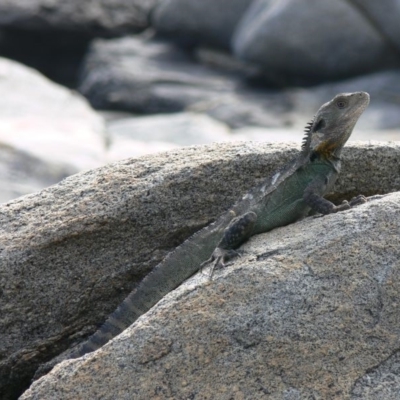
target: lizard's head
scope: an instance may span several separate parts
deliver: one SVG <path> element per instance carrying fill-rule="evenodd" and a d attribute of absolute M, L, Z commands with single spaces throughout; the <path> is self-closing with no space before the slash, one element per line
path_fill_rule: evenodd
<path fill-rule="evenodd" d="M 303 150 L 317 154 L 325 158 L 333 155 L 338 157 L 344 145 L 350 136 L 355 125 L 361 115 L 368 105 L 370 97 L 368 93 L 364 92 L 356 92 L 352 93 L 344 93 L 336 95 L 332 100 L 321 106 L 313 120 L 306 129 L 306 136 L 303 143 Z"/>

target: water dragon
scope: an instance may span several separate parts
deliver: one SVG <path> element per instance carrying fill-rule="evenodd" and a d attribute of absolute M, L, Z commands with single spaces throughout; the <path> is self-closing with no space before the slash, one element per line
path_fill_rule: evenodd
<path fill-rule="evenodd" d="M 228 260 L 237 255 L 236 249 L 252 236 L 292 223 L 308 215 L 311 211 L 323 214 L 335 213 L 365 202 L 365 197 L 360 195 L 337 206 L 322 197 L 332 189 L 340 172 L 341 164 L 340 156 L 343 148 L 360 116 L 369 104 L 369 95 L 364 92 L 338 94 L 330 101 L 322 105 L 311 122 L 306 127 L 301 150 L 296 158 L 241 198 L 233 207 L 210 224 L 193 235 L 165 257 L 125 299 L 100 328 L 84 342 L 50 362 L 42 371 L 50 369 L 55 363 L 67 358 L 76 358 L 99 348 L 123 331 L 167 294 L 179 286 L 182 282 L 207 265 L 211 265 L 211 271 L 224 265 Z"/>

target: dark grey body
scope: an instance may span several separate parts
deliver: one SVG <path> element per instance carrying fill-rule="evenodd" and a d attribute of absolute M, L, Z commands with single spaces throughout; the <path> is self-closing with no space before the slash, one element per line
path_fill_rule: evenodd
<path fill-rule="evenodd" d="M 337 206 L 321 197 L 332 189 L 340 171 L 340 153 L 359 117 L 369 103 L 369 95 L 363 92 L 348 94 L 341 94 L 322 106 L 306 130 L 306 136 L 300 153 L 296 159 L 248 193 L 227 212 L 210 225 L 196 233 L 173 251 L 152 271 L 109 317 L 102 327 L 85 342 L 70 352 L 57 359 L 74 358 L 95 350 L 100 347 L 125 329 L 167 294 L 205 265 L 223 266 L 225 261 L 235 255 L 235 249 L 253 235 L 269 231 L 275 228 L 289 224 L 307 215 L 311 209 L 322 214 L 327 214 L 348 209 L 354 205 L 365 202 L 365 198 L 361 196 Z"/>

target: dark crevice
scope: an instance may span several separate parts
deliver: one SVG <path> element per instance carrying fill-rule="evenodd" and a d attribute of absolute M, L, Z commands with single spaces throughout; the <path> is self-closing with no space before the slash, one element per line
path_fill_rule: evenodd
<path fill-rule="evenodd" d="M 4 28 L 0 30 L 0 56 L 14 60 L 33 68 L 39 71 L 51 80 L 70 88 L 76 88 L 83 58 L 87 52 L 91 38 L 73 33 L 59 31 L 55 32 L 45 31 L 28 31 L 10 28 Z"/>

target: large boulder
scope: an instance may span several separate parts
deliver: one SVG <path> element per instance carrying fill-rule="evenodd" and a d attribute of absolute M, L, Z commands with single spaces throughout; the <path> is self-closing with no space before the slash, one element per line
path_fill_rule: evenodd
<path fill-rule="evenodd" d="M 271 82 L 280 86 L 312 84 L 359 75 L 400 65 L 398 53 L 369 19 L 348 1 L 338 0 L 333 2 L 329 0 L 287 0 L 281 1 L 257 0 L 249 9 L 235 32 L 232 44 L 236 56 L 263 66 L 264 76 Z"/>
<path fill-rule="evenodd" d="M 123 161 L 69 177 L 59 184 L 0 206 L 0 330 L 2 337 L 0 344 L 0 397 L 5 400 L 13 399 L 27 387 L 39 364 L 47 361 L 95 329 L 141 279 L 171 250 L 191 234 L 214 219 L 220 213 L 226 211 L 237 198 L 294 156 L 299 146 L 289 145 L 238 143 L 186 148 L 156 155 Z M 343 171 L 331 199 L 339 201 L 360 193 L 368 195 L 400 190 L 400 146 L 393 144 L 369 144 L 348 145 L 343 154 Z M 324 233 L 331 228 L 326 225 Z"/>
<path fill-rule="evenodd" d="M 400 310 L 398 302 L 400 287 L 400 249 L 398 242 L 400 231 L 400 191 L 348 211 L 319 218 L 312 218 L 254 237 L 243 247 L 244 255 L 209 282 L 206 275 L 199 274 L 168 295 L 122 334 L 98 351 L 82 358 L 61 363 L 48 375 L 34 383 L 20 400 L 96 398 L 107 399 L 123 398 L 148 399 L 158 398 L 249 399 L 396 399 L 400 390 L 400 380 L 398 368 L 398 351 L 400 340 Z"/>
<path fill-rule="evenodd" d="M 227 2 L 224 0 L 162 0 L 155 9 L 152 14 L 152 24 L 161 35 L 165 35 L 176 39 L 187 44 L 204 43 L 229 48 L 232 34 L 238 22 L 244 13 L 246 9 L 253 0 L 231 0 Z"/>

